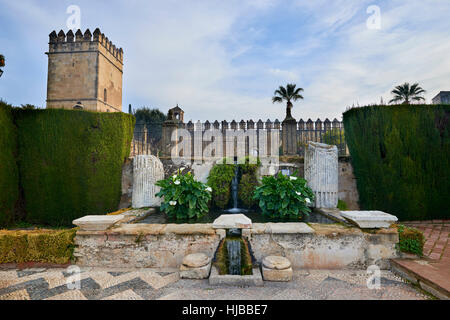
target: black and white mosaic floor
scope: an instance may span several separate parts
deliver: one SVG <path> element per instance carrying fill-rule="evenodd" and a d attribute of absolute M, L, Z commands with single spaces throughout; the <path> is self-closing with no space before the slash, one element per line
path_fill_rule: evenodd
<path fill-rule="evenodd" d="M 158 272 L 146 269 L 132 270 L 121 270 L 84 268 L 75 273 L 71 273 L 66 269 L 36 269 L 0 271 L 0 300 L 154 300 L 158 299 L 179 300 L 187 299 L 194 300 L 213 299 L 228 300 L 246 299 L 251 300 L 268 300 L 272 299 L 283 300 L 297 299 L 302 300 L 348 299 L 355 300 L 362 299 L 366 300 L 377 299 L 395 300 L 404 299 L 422 300 L 429 298 L 404 281 L 388 271 L 381 271 L 380 288 L 370 289 L 367 285 L 368 275 L 365 270 L 358 271 L 342 270 L 319 270 L 309 271 L 303 270 L 294 272 L 294 281 L 286 283 L 265 282 L 264 287 L 250 287 L 246 288 L 226 287 L 216 287 L 210 286 L 207 280 L 180 280 L 178 272 Z"/>

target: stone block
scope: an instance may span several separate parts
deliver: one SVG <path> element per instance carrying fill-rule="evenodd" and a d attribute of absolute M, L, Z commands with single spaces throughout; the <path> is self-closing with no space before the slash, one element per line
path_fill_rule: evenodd
<path fill-rule="evenodd" d="M 74 220 L 73 224 L 81 228 L 79 230 L 92 231 L 101 231 L 106 230 L 126 217 L 123 215 L 117 215 L 109 216 L 103 215 L 105 216 L 87 216 Z"/>
<path fill-rule="evenodd" d="M 160 206 L 161 202 L 161 199 L 155 195 L 160 191 L 160 187 L 156 186 L 156 182 L 164 179 L 164 170 L 162 162 L 157 157 L 149 155 L 139 155 L 134 157 L 133 162 L 133 181 L 132 204 L 133 208 L 138 208 Z"/>
<path fill-rule="evenodd" d="M 293 272 L 290 261 L 286 258 L 281 256 L 268 256 L 263 259 L 262 264 L 262 268 L 263 276 L 264 280 L 269 281 L 273 281 L 286 282 L 292 280 Z"/>
<path fill-rule="evenodd" d="M 291 267 L 287 269 L 282 270 L 272 269 L 267 268 L 263 266 L 262 268 L 262 272 L 264 280 L 266 281 L 283 282 L 287 282 L 292 280 L 293 275 L 293 271 Z"/>
<path fill-rule="evenodd" d="M 209 285 L 232 286 L 246 287 L 251 286 L 263 286 L 264 284 L 261 273 L 259 268 L 253 268 L 252 275 L 247 275 L 243 276 L 237 275 L 220 275 L 216 267 L 211 267 L 211 273 L 209 279 Z"/>
<path fill-rule="evenodd" d="M 188 255 L 184 257 L 182 264 L 184 266 L 190 268 L 196 268 L 203 267 L 210 263 L 211 260 L 206 254 L 202 253 L 194 253 Z"/>
<path fill-rule="evenodd" d="M 280 256 L 268 256 L 263 259 L 263 266 L 266 268 L 270 269 L 283 270 L 287 269 L 291 267 L 291 263 L 287 258 Z"/>
<path fill-rule="evenodd" d="M 213 228 L 216 229 L 251 229 L 252 227 L 252 222 L 249 218 L 242 214 L 231 214 L 227 215 L 222 215 L 213 222 Z"/>
<path fill-rule="evenodd" d="M 207 279 L 209 276 L 211 268 L 211 263 L 210 261 L 207 265 L 200 267 L 190 267 L 183 265 L 181 265 L 180 270 L 180 278 L 185 279 Z"/>
<path fill-rule="evenodd" d="M 399 220 L 395 216 L 379 211 L 342 211 L 341 214 L 343 217 L 359 226 L 361 228 L 389 228 L 391 224 L 392 224 Z"/>
<path fill-rule="evenodd" d="M 313 142 L 309 142 L 305 154 L 305 178 L 315 195 L 315 207 L 320 208 L 336 208 L 338 203 L 338 194 L 339 188 L 338 179 L 339 175 L 338 168 L 338 150 L 336 146 Z"/>
<path fill-rule="evenodd" d="M 262 234 L 266 233 L 266 231 L 268 224 L 264 223 L 255 223 L 251 225 L 253 226 L 252 227 L 251 232 L 253 234 Z"/>
<path fill-rule="evenodd" d="M 219 237 L 220 239 L 224 239 L 226 236 L 226 230 L 224 229 L 216 229 L 216 233 Z"/>
<path fill-rule="evenodd" d="M 210 235 L 214 235 L 217 233 L 214 229 L 211 224 L 167 224 L 166 227 L 165 231 L 166 233 L 170 233 L 184 235 L 205 234 Z"/>
<path fill-rule="evenodd" d="M 314 230 L 304 223 L 267 223 L 266 233 L 278 234 L 282 234 L 309 233 L 314 233 Z"/>

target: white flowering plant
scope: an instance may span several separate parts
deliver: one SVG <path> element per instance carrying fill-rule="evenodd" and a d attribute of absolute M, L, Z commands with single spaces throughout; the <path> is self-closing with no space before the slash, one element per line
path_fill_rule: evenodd
<path fill-rule="evenodd" d="M 161 211 L 165 212 L 170 218 L 183 219 L 194 219 L 202 217 L 209 211 L 208 204 L 211 198 L 212 189 L 205 184 L 194 179 L 193 175 L 190 172 L 185 175 L 178 174 L 163 180 L 159 181 L 155 184 L 160 187 L 160 191 L 155 195 L 162 198 Z"/>
<path fill-rule="evenodd" d="M 279 175 L 263 177 L 261 186 L 256 188 L 254 195 L 254 199 L 258 201 L 263 214 L 276 218 L 302 217 L 304 215 L 308 215 L 311 211 L 310 207 L 314 199 L 314 193 L 307 185 L 307 181 L 294 175 L 292 176 L 286 176 L 281 173 L 277 174 Z"/>

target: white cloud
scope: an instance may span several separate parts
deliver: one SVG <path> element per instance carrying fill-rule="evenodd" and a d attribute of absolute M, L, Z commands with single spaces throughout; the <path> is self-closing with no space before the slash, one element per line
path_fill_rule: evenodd
<path fill-rule="evenodd" d="M 378 102 L 381 96 L 388 101 L 392 87 L 405 81 L 418 82 L 427 90 L 428 101 L 440 90 L 450 90 L 450 54 L 449 23 L 450 3 L 446 0 L 375 1 L 319 0 L 298 0 L 290 3 L 272 0 L 232 1 L 126 1 L 94 2 L 81 0 L 78 4 L 82 11 L 82 27 L 93 29 L 98 26 L 116 45 L 123 47 L 125 60 L 124 79 L 124 110 L 130 102 L 135 107 L 145 106 L 158 107 L 164 111 L 178 103 L 185 109 L 187 119 L 197 120 L 268 119 L 283 118 L 285 109 L 284 105 L 273 105 L 271 99 L 274 89 L 291 81 L 305 89 L 304 100 L 295 104 L 293 113 L 296 118 L 339 118 L 346 107 L 351 105 Z M 43 53 L 47 48 L 47 35 L 54 29 L 65 28 L 66 10 L 71 1 L 47 3 L 25 0 L 19 2 L 0 0 L 1 6 L 7 8 L 0 16 L 13 22 L 12 34 L 0 35 L 1 42 L 7 44 L 8 77 L 15 80 L 0 86 L 0 96 L 14 103 L 35 103 L 46 100 L 46 62 Z M 300 18 L 281 21 L 298 36 L 277 39 L 271 24 L 284 11 Z M 370 30 L 366 29 L 367 7 L 371 4 L 377 4 L 381 7 L 382 30 Z M 13 71 L 13 67 L 25 62 L 39 66 L 40 72 Z M 30 88 L 29 94 L 23 96 L 21 86 Z M 20 101 L 25 98 L 34 100 Z"/>

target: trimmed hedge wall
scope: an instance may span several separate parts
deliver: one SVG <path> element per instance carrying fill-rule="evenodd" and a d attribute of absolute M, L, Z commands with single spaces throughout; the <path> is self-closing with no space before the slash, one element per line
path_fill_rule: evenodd
<path fill-rule="evenodd" d="M 0 100 L 0 128 L 1 132 L 0 137 L 0 226 L 5 226 L 11 224 L 14 219 L 14 214 L 15 206 L 19 197 L 19 182 L 18 169 L 15 158 L 17 150 L 17 131 L 14 125 L 11 107 Z"/>
<path fill-rule="evenodd" d="M 122 113 L 100 113 L 66 110 L 25 110 L 15 109 L 13 113 L 18 131 L 19 153 L 18 162 L 28 222 L 58 226 L 71 226 L 73 220 L 85 215 L 102 214 L 116 210 L 121 196 L 121 171 L 124 160 L 129 154 L 134 125 L 134 116 Z"/>
<path fill-rule="evenodd" d="M 17 263 L 34 262 L 64 264 L 69 263 L 72 259 L 75 246 L 74 239 L 76 233 L 76 229 L 69 229 L 67 230 L 52 230 L 12 231 L 0 230 L 0 264 L 5 263 Z"/>
<path fill-rule="evenodd" d="M 449 202 L 450 198 L 450 129 L 449 125 L 450 105 L 402 105 L 400 106 L 374 106 L 351 109 L 344 113 L 344 122 L 346 139 L 350 152 L 360 198 L 361 209 L 369 210 L 373 209 L 380 210 L 396 215 L 400 221 L 411 220 L 423 220 L 441 218 L 450 218 Z"/>

